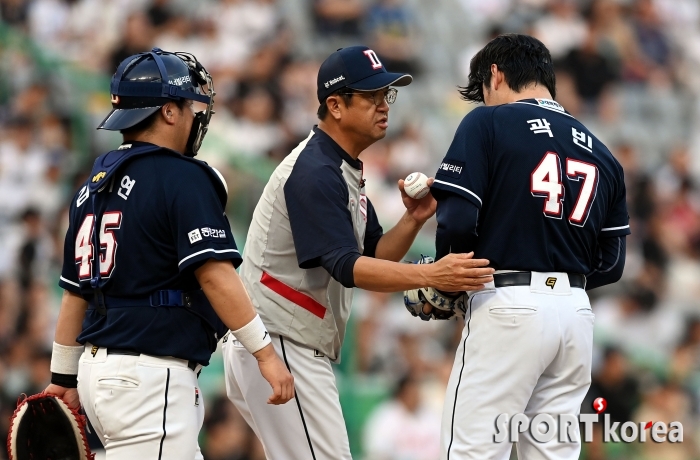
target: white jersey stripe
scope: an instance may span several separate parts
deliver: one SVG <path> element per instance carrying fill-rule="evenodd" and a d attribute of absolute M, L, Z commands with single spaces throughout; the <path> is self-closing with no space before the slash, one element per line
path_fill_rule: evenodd
<path fill-rule="evenodd" d="M 608 228 L 602 228 L 601 231 L 611 231 L 625 229 L 629 228 L 629 225 L 625 225 L 625 226 L 614 227 Z"/>
<path fill-rule="evenodd" d="M 61 280 L 71 285 L 78 287 L 80 287 L 79 283 L 76 283 L 67 279 L 62 276 L 60 276 L 60 280 Z"/>
<path fill-rule="evenodd" d="M 183 258 L 178 264 L 178 266 L 182 264 L 185 261 L 191 258 L 206 252 L 213 252 L 218 254 L 223 253 L 235 252 L 240 254 L 238 250 L 233 249 L 217 250 L 213 249 L 209 248 L 211 249 L 207 249 L 200 251 L 199 251 L 188 256 Z"/>
<path fill-rule="evenodd" d="M 447 182 L 435 179 L 434 182 L 446 185 L 457 188 L 461 190 L 465 191 L 473 196 L 478 200 L 480 204 L 483 204 L 481 199 L 474 193 L 466 188 Z"/>

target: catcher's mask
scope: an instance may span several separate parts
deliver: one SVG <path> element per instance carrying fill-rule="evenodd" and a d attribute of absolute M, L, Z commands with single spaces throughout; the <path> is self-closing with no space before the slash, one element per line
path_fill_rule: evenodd
<path fill-rule="evenodd" d="M 206 111 L 196 112 L 184 155 L 192 157 L 196 155 L 208 129 L 208 125 L 213 114 L 214 92 L 212 77 L 192 54 L 181 52 L 170 53 L 154 47 L 150 52 L 141 53 L 131 56 L 120 63 L 111 81 L 110 91 L 113 109 L 98 127 L 98 129 L 115 130 L 123 130 L 134 126 L 156 112 L 168 102 L 188 99 L 207 104 Z"/>

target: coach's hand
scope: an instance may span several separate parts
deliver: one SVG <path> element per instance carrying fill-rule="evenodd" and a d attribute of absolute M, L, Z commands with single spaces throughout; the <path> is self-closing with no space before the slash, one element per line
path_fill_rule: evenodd
<path fill-rule="evenodd" d="M 489 260 L 485 259 L 473 259 L 474 252 L 466 254 L 449 254 L 433 264 L 422 265 L 428 273 L 425 285 L 432 287 L 444 292 L 472 291 L 484 288 L 484 284 L 493 281 L 493 273 L 496 271 L 492 268 L 488 267 Z"/>
<path fill-rule="evenodd" d="M 53 384 L 49 384 L 47 388 L 42 393 L 57 396 L 63 399 L 68 406 L 72 409 L 78 410 L 80 407 L 80 402 L 78 392 L 76 388 L 67 388 L 63 387 Z"/>
<path fill-rule="evenodd" d="M 403 203 L 407 210 L 407 215 L 420 225 L 424 223 L 435 214 L 437 202 L 433 197 L 431 193 L 420 199 L 415 199 L 408 196 L 404 190 L 404 180 L 401 178 L 398 182 L 398 187 L 401 193 Z M 429 178 L 427 182 L 428 186 L 432 185 L 434 181 L 434 178 Z"/>
<path fill-rule="evenodd" d="M 293 377 L 275 351 L 272 344 L 268 345 L 254 354 L 255 357 L 258 361 L 259 368 L 262 375 L 272 387 L 273 393 L 268 400 L 268 404 L 280 405 L 287 402 L 294 397 L 294 379 Z"/>

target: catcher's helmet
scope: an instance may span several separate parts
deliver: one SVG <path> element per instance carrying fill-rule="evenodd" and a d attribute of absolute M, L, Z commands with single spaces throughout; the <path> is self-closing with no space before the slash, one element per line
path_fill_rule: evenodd
<path fill-rule="evenodd" d="M 154 47 L 150 52 L 133 55 L 121 62 L 112 78 L 110 90 L 113 109 L 97 129 L 121 130 L 133 127 L 157 111 L 168 102 L 189 99 L 208 104 L 206 111 L 196 113 L 185 155 L 194 156 L 199 148 L 206 132 L 212 113 L 214 90 L 211 76 L 192 54 L 179 52 L 171 53 Z"/>

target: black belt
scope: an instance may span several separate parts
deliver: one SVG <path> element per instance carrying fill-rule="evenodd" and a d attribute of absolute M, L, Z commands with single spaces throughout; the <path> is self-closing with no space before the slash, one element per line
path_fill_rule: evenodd
<path fill-rule="evenodd" d="M 494 283 L 496 288 L 502 287 L 519 286 L 529 286 L 531 283 L 531 272 L 513 272 L 509 273 L 502 273 L 494 274 Z M 573 274 L 569 273 L 568 276 L 570 287 L 585 289 L 586 277 L 580 274 Z"/>
<path fill-rule="evenodd" d="M 122 355 L 135 356 L 139 356 L 143 353 L 127 349 L 113 348 L 107 348 L 107 354 Z M 195 371 L 198 364 L 195 360 L 187 360 L 187 366 L 193 371 Z"/>

